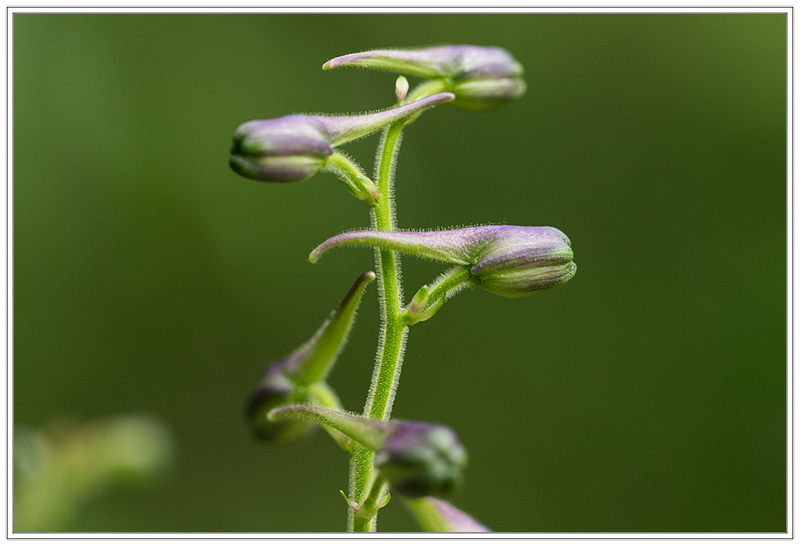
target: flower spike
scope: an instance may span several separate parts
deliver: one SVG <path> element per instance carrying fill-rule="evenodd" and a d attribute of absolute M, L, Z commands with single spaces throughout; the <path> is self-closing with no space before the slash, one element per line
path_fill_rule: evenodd
<path fill-rule="evenodd" d="M 432 79 L 440 79 L 447 83 L 445 89 L 453 92 L 457 96 L 452 105 L 467 109 L 481 109 L 494 107 L 522 96 L 526 90 L 526 84 L 522 77 L 524 72 L 522 65 L 503 48 L 466 45 L 455 45 L 412 50 L 398 50 L 390 49 L 369 51 L 341 56 L 326 62 L 322 68 L 326 70 L 346 66 L 371 68 L 392 71 Z"/>
<path fill-rule="evenodd" d="M 517 297 L 563 284 L 572 278 L 576 271 L 570 240 L 557 228 L 498 225 L 425 232 L 385 232 L 370 230 L 347 232 L 328 239 L 311 252 L 309 259 L 314 264 L 323 253 L 334 247 L 344 245 L 366 245 L 468 267 L 472 280 L 486 291 L 508 297 Z"/>

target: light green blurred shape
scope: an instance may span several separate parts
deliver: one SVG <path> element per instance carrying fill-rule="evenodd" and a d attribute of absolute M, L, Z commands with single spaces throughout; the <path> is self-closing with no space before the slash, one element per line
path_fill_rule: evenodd
<path fill-rule="evenodd" d="M 153 483 L 166 469 L 173 454 L 173 442 L 166 427 L 153 417 L 137 415 L 124 415 L 85 424 L 77 424 L 64 419 L 54 420 L 41 431 L 19 425 L 15 430 L 14 449 L 15 482 L 14 487 L 14 532 L 56 532 L 65 530 L 65 526 L 87 502 L 104 495 L 117 486 L 141 486 Z"/>

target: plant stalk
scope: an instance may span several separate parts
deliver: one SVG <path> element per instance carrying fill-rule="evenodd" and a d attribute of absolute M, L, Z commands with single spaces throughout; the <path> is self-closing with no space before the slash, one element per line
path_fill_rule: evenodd
<path fill-rule="evenodd" d="M 402 312 L 402 288 L 400 282 L 400 261 L 397 252 L 377 249 L 376 254 L 376 266 L 381 312 L 381 327 L 378 353 L 368 396 L 363 415 L 373 419 L 385 420 L 389 419 L 400 374 L 407 331 L 407 326 L 399 319 Z M 373 229 L 384 231 L 394 231 L 396 227 L 393 194 L 393 177 L 395 156 L 400 144 L 404 122 L 388 126 L 382 137 L 377 168 L 380 198 L 372 208 Z M 364 502 L 372 481 L 373 465 L 373 452 L 362 448 L 355 451 L 351 461 L 350 498 L 360 505 Z M 348 530 L 356 532 L 375 532 L 377 517 L 367 520 L 353 517 L 352 511 L 349 511 Z"/>

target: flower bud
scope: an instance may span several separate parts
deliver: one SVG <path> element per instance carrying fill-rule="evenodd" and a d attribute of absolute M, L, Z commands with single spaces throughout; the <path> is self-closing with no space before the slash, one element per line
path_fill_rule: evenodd
<path fill-rule="evenodd" d="M 467 463 L 467 453 L 454 431 L 448 427 L 421 422 L 400 422 L 375 454 L 374 465 L 398 493 L 410 497 L 434 496 L 439 497 L 448 495 L 460 486 L 463 480 L 463 471 Z"/>
<path fill-rule="evenodd" d="M 275 444 L 290 444 L 307 436 L 316 429 L 314 423 L 298 421 L 292 421 L 272 422 L 267 419 L 267 415 L 272 409 L 291 404 L 303 398 L 298 392 L 297 386 L 287 372 L 293 368 L 291 357 L 270 366 L 263 375 L 261 380 L 248 399 L 246 407 L 246 413 L 251 425 L 254 434 L 258 439 Z"/>
<path fill-rule="evenodd" d="M 233 145 L 231 151 L 230 165 L 233 170 L 244 177 L 267 182 L 297 182 L 307 179 L 323 169 L 334 152 L 333 148 L 372 133 L 385 126 L 408 117 L 440 102 L 452 100 L 454 96 L 450 93 L 440 93 L 421 100 L 375 113 L 349 116 L 326 116 L 292 115 L 274 119 L 250 121 L 239 126 L 233 134 Z"/>
<path fill-rule="evenodd" d="M 462 474 L 467 462 L 467 453 L 454 431 L 447 426 L 422 422 L 394 421 L 381 421 L 346 412 L 321 407 L 304 405 L 289 405 L 272 410 L 267 418 L 280 423 L 288 420 L 312 421 L 335 429 L 374 452 L 374 465 L 397 492 L 410 497 L 433 496 L 444 496 L 456 489 L 463 481 Z"/>
<path fill-rule="evenodd" d="M 328 158 L 333 152 L 329 143 L 329 137 L 320 123 L 311 116 L 295 115 L 275 119 L 250 121 L 237 128 L 233 135 L 230 164 L 233 170 L 244 177 L 267 182 L 298 182 L 311 177 L 323 168 Z"/>
<path fill-rule="evenodd" d="M 409 90 L 409 81 L 402 75 L 397 78 L 395 88 L 395 93 L 398 103 L 404 100 Z"/>
<path fill-rule="evenodd" d="M 458 45 L 412 50 L 376 50 L 337 57 L 324 64 L 322 69 L 331 69 L 343 66 L 354 66 L 388 70 L 428 78 L 441 79 L 447 83 L 445 89 L 455 94 L 454 105 L 466 109 L 481 109 L 494 107 L 522 96 L 526 90 L 526 84 L 522 77 L 524 72 L 522 65 L 503 48 Z"/>
<path fill-rule="evenodd" d="M 570 240 L 556 228 L 499 225 L 426 232 L 385 232 L 368 230 L 348 232 L 328 239 L 312 251 L 308 259 L 314 264 L 327 249 L 342 245 L 367 245 L 468 267 L 472 281 L 486 291 L 507 297 L 518 297 L 563 284 L 572 278 L 576 271 Z"/>

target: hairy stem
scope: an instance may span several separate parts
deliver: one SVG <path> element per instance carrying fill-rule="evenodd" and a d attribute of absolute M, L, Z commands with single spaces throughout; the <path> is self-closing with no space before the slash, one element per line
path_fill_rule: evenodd
<path fill-rule="evenodd" d="M 440 298 L 448 299 L 462 290 L 475 282 L 468 267 L 461 266 L 457 266 L 442 274 L 432 283 L 428 286 L 429 292 L 428 296 L 430 304 L 435 304 Z"/>
<path fill-rule="evenodd" d="M 381 307 L 381 328 L 378 353 L 369 393 L 363 416 L 384 421 L 389 418 L 400 373 L 407 331 L 407 327 L 400 319 L 402 308 L 402 289 L 400 281 L 400 261 L 396 252 L 388 250 L 376 250 L 376 265 Z M 392 185 L 395 155 L 400 144 L 403 122 L 391 126 L 384 132 L 378 158 L 378 183 L 380 198 L 372 210 L 373 228 L 382 231 L 395 231 L 395 217 Z M 372 481 L 373 463 L 373 453 L 365 449 L 357 449 L 354 454 L 351 463 L 350 498 L 359 504 L 364 502 L 367 490 Z M 359 532 L 376 531 L 376 518 L 365 520 L 353 517 L 352 510 L 349 515 L 348 530 Z"/>

